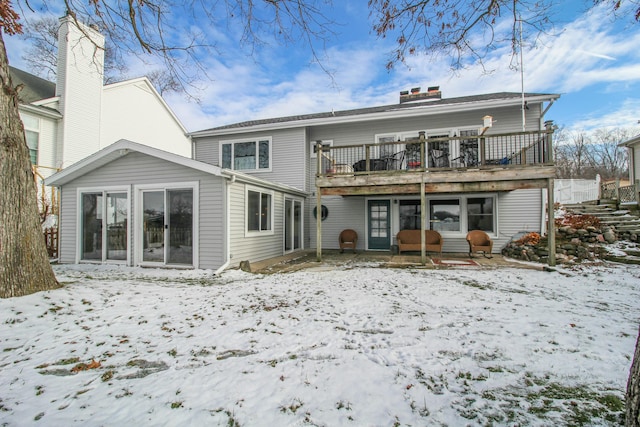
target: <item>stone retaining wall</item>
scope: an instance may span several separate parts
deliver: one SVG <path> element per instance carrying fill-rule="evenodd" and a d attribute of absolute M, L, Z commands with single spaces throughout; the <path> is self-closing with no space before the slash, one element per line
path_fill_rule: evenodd
<path fill-rule="evenodd" d="M 594 260 L 606 251 L 602 245 L 616 242 L 618 237 L 613 227 L 605 226 L 600 228 L 590 227 L 583 229 L 575 229 L 569 226 L 561 226 L 556 229 L 556 263 L 573 263 L 585 260 Z M 508 243 L 502 251 L 503 256 L 527 261 L 547 263 L 549 254 L 547 238 L 543 238 L 536 244 L 522 243 L 527 239 L 519 239 Z"/>

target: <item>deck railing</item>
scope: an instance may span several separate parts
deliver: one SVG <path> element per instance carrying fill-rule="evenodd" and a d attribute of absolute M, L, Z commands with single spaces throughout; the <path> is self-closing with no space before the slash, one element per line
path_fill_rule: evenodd
<path fill-rule="evenodd" d="M 638 202 L 638 195 L 640 191 L 640 186 L 633 183 L 631 185 L 623 186 L 620 185 L 620 181 L 618 178 L 617 180 L 603 183 L 600 190 L 600 198 L 607 200 L 616 200 L 620 203 L 627 203 Z"/>
<path fill-rule="evenodd" d="M 510 167 L 519 167 L 533 165 L 552 164 L 552 138 L 553 130 L 487 135 L 472 135 L 452 137 L 426 137 L 422 132 L 419 137 L 402 141 L 355 145 L 327 147 L 319 143 L 316 148 L 318 154 L 318 176 L 326 175 L 388 173 L 435 170 L 484 168 L 497 166 Z"/>

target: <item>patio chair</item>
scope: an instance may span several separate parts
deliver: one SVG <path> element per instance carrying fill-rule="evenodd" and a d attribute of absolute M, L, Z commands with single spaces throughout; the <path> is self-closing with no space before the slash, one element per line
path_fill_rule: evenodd
<path fill-rule="evenodd" d="M 405 150 L 397 152 L 386 157 L 385 156 L 386 168 L 388 170 L 400 170 L 404 169 L 403 165 L 405 156 Z"/>
<path fill-rule="evenodd" d="M 351 229 L 345 229 L 340 233 L 339 238 L 340 253 L 343 253 L 345 248 L 349 248 L 353 249 L 353 252 L 356 253 L 356 249 L 358 237 L 357 232 Z"/>
<path fill-rule="evenodd" d="M 483 256 L 486 258 L 492 258 L 491 251 L 492 253 L 493 242 L 490 238 L 487 233 L 481 230 L 473 230 L 468 232 L 466 239 L 469 245 L 469 254 L 470 258 L 473 258 L 473 252 L 483 252 Z"/>
<path fill-rule="evenodd" d="M 449 157 L 447 151 L 432 149 L 429 153 L 431 159 L 430 163 L 431 163 L 430 167 L 438 168 L 443 167 L 449 167 Z"/>

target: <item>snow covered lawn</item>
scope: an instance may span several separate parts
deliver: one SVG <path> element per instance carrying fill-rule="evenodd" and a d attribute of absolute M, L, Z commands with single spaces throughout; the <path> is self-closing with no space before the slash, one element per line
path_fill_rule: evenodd
<path fill-rule="evenodd" d="M 263 276 L 233 270 L 215 278 L 210 271 L 148 270 L 102 266 L 55 266 L 62 289 L 0 301 L 0 425 L 84 426 L 161 425 L 225 426 L 562 425 L 618 425 L 622 415 L 623 397 L 640 320 L 640 266 L 607 264 L 553 272 L 509 268 L 461 267 L 450 269 L 384 269 L 371 263 Z"/>

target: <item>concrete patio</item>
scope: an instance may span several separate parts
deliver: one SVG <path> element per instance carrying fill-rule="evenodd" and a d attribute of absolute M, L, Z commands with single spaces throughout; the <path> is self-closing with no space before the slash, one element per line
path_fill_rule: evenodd
<path fill-rule="evenodd" d="M 486 269 L 506 267 L 513 267 L 527 269 L 544 270 L 550 268 L 545 264 L 526 263 L 506 258 L 498 254 L 493 254 L 492 258 L 486 258 L 479 254 L 475 254 L 473 258 L 469 258 L 468 254 L 456 253 L 445 253 L 441 257 L 428 254 L 426 265 L 421 265 L 419 254 L 413 255 L 394 255 L 389 252 L 359 251 L 355 253 L 348 251 L 341 253 L 337 250 L 325 250 L 322 254 L 322 262 L 317 262 L 315 250 L 309 250 L 251 263 L 243 263 L 243 270 L 252 272 L 265 274 L 297 271 L 306 269 L 311 270 L 330 270 L 337 266 L 370 264 L 372 268 L 382 267 L 389 268 L 417 268 L 426 269 L 479 268 Z"/>

